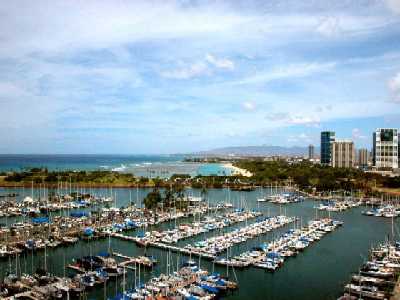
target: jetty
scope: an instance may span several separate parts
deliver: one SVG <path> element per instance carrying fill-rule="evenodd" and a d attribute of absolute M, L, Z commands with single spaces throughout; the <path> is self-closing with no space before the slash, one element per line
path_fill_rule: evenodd
<path fill-rule="evenodd" d="M 213 260 L 215 259 L 217 255 L 236 244 L 244 242 L 248 239 L 252 238 L 295 221 L 296 217 L 277 216 L 262 219 L 239 229 L 236 229 L 219 236 L 213 237 L 206 240 L 197 242 L 192 245 L 190 244 L 183 247 L 180 247 L 162 242 L 161 239 L 155 240 L 154 239 L 143 241 L 143 237 L 128 236 L 114 232 L 111 236 L 127 241 L 131 241 L 141 246 L 151 247 L 192 256 L 192 255 L 201 257 L 206 259 Z"/>
<path fill-rule="evenodd" d="M 274 271 L 283 265 L 285 259 L 289 257 L 295 256 L 316 241 L 318 241 L 329 232 L 334 230 L 343 223 L 329 219 L 313 220 L 306 226 L 300 229 L 291 229 L 281 236 L 268 244 L 264 243 L 250 251 L 247 251 L 231 258 L 217 258 L 215 261 L 216 264 L 242 268 L 252 266 L 272 271 Z"/>

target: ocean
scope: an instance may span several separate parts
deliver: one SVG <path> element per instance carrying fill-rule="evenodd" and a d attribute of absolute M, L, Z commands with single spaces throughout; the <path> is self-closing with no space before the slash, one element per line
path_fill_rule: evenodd
<path fill-rule="evenodd" d="M 51 171 L 72 170 L 82 171 L 105 170 L 132 173 L 138 176 L 155 177 L 168 177 L 174 174 L 207 175 L 230 175 L 230 170 L 223 167 L 223 164 L 211 164 L 184 162 L 185 155 L 93 155 L 47 155 L 43 154 L 27 155 L 10 155 L 0 154 L 0 172 L 16 171 L 20 171 L 33 168 L 46 168 Z"/>

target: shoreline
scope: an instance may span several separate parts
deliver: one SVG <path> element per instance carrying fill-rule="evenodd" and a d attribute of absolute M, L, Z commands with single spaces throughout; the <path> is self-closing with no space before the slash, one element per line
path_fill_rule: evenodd
<path fill-rule="evenodd" d="M 246 177 L 251 177 L 254 175 L 249 171 L 235 166 L 231 163 L 223 163 L 222 166 L 227 169 L 230 169 L 232 173 L 231 175 L 240 175 Z"/>

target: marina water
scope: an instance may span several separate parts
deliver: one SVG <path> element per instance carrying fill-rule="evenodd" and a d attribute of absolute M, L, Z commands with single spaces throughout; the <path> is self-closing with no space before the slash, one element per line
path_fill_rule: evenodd
<path fill-rule="evenodd" d="M 282 268 L 273 273 L 254 268 L 235 270 L 240 289 L 232 294 L 227 294 L 226 299 L 272 299 L 281 300 L 298 299 L 305 300 L 336 299 L 342 293 L 344 284 L 349 281 L 351 274 L 358 271 L 359 266 L 366 260 L 370 247 L 384 241 L 391 232 L 391 220 L 384 218 L 371 218 L 360 214 L 364 207 L 356 207 L 343 212 L 332 212 L 330 217 L 345 222 L 342 226 L 296 256 L 288 259 Z M 262 191 L 244 192 L 236 192 L 225 189 L 210 189 L 207 196 L 212 203 L 231 201 L 235 206 L 244 206 L 249 209 L 258 209 L 266 215 L 284 214 L 301 218 L 299 222 L 305 225 L 307 221 L 314 219 L 317 213 L 318 217 L 329 216 L 327 212 L 315 211 L 314 206 L 318 204 L 312 200 L 282 206 L 270 203 L 260 203 L 256 200 Z M 87 255 L 94 255 L 108 250 L 109 244 L 108 238 L 91 241 L 80 241 L 74 245 L 47 250 L 47 264 L 49 272 L 57 275 L 74 274 L 64 266 L 72 263 L 74 259 Z M 112 250 L 131 256 L 147 254 L 155 256 L 160 262 L 151 270 L 142 270 L 140 279 L 143 284 L 154 276 L 167 270 L 166 264 L 168 252 L 152 248 L 139 248 L 134 243 L 111 238 L 111 246 Z M 231 255 L 238 254 L 262 243 L 270 241 L 289 229 L 294 227 L 292 223 L 284 227 L 270 232 L 232 247 Z M 149 189 L 113 189 L 118 207 L 125 206 L 131 201 L 140 206 Z M 44 265 L 44 252 L 40 251 L 32 254 L 24 252 L 19 259 L 18 266 L 22 271 L 28 273 Z M 178 242 L 179 247 L 227 231 L 235 227 L 241 227 L 245 224 L 237 224 L 219 231 L 210 232 Z M 107 296 L 111 297 L 122 290 L 122 278 L 107 283 Z M 9 270 L 15 270 L 15 259 L 0 260 L 0 276 L 4 277 Z M 103 299 L 104 291 L 101 286 L 88 292 L 88 299 Z M 1 188 L 0 194 L 16 192 L 20 194 L 19 198 L 31 194 L 30 190 Z M 128 271 L 126 278 L 126 288 L 132 288 L 134 283 L 133 271 Z M 151 227 L 145 230 L 174 228 L 175 223 L 171 222 Z M 172 264 L 185 261 L 190 258 L 171 253 Z M 20 221 L 22 217 L 8 218 L 0 218 L 0 223 Z M 200 262 L 202 268 L 213 269 L 212 263 L 203 259 Z M 107 195 L 110 191 L 106 189 L 92 189 L 97 195 Z M 214 265 L 215 271 L 226 275 L 226 267 Z M 201 191 L 188 189 L 187 192 L 198 197 Z M 191 222 L 193 218 L 177 220 L 177 224 Z M 144 230 L 137 229 L 124 234 L 135 235 Z M 233 277 L 231 268 L 228 276 Z M 87 212 L 94 209 L 87 207 Z M 198 262 L 198 258 L 192 257 Z"/>

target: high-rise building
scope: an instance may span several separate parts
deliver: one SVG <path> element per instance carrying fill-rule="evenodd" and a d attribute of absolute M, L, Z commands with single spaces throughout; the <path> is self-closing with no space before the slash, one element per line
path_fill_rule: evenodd
<path fill-rule="evenodd" d="M 308 158 L 311 159 L 309 160 L 314 159 L 314 145 L 310 144 L 308 147 Z"/>
<path fill-rule="evenodd" d="M 336 141 L 332 143 L 332 159 L 331 166 L 334 167 L 346 168 L 350 168 L 354 167 L 355 157 L 355 152 L 354 145 L 353 141 L 347 140 L 336 140 Z"/>
<path fill-rule="evenodd" d="M 369 155 L 368 149 L 363 148 L 358 150 L 358 166 L 362 168 L 368 167 Z"/>
<path fill-rule="evenodd" d="M 373 134 L 373 165 L 378 169 L 396 169 L 400 166 L 398 164 L 399 158 L 399 137 L 398 130 L 393 128 L 378 128 Z"/>
<path fill-rule="evenodd" d="M 335 140 L 335 132 L 328 131 L 324 131 L 322 132 L 321 133 L 321 153 L 320 158 L 321 164 L 326 165 L 331 165 L 332 159 L 332 155 L 331 151 L 332 147 L 332 144 Z"/>

